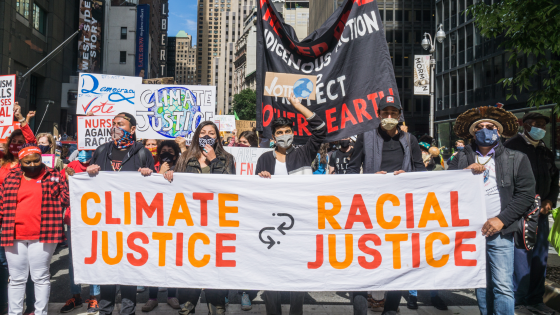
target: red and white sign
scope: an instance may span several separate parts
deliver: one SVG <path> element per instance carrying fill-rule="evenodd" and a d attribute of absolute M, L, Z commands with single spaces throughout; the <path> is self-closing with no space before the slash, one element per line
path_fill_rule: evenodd
<path fill-rule="evenodd" d="M 21 124 L 18 122 L 13 122 L 12 125 L 8 126 L 0 126 L 0 143 L 6 143 L 8 137 L 12 134 L 14 130 L 19 129 L 21 129 Z"/>
<path fill-rule="evenodd" d="M 16 84 L 16 75 L 5 75 L 0 77 L 0 126 L 11 126 L 13 122 L 13 107 L 15 102 Z"/>
<path fill-rule="evenodd" d="M 233 155 L 235 160 L 236 166 L 236 175 L 255 175 L 255 171 L 258 159 L 262 154 L 273 149 L 269 148 L 244 147 L 223 147 L 227 152 Z"/>
<path fill-rule="evenodd" d="M 111 141 L 110 129 L 112 125 L 113 116 L 78 116 L 77 121 L 78 133 L 77 131 L 78 142 L 77 140 L 78 150 L 95 150 L 98 146 L 110 141 Z"/>

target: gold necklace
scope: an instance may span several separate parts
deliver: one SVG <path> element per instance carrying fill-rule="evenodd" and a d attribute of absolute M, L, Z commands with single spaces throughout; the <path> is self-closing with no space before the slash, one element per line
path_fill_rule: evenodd
<path fill-rule="evenodd" d="M 477 156 L 477 163 L 481 165 L 487 165 L 485 164 L 489 163 L 493 156 L 493 155 L 492 153 L 489 157 L 489 159 L 484 163 L 480 163 L 479 158 L 478 154 Z"/>

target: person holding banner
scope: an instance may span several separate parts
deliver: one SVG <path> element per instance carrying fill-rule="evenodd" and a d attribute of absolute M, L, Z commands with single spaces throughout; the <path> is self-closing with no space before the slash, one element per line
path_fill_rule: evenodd
<path fill-rule="evenodd" d="M 120 113 L 114 117 L 112 122 L 111 135 L 113 141 L 103 144 L 96 149 L 89 165 L 85 171 L 91 176 L 95 176 L 101 171 L 130 171 L 139 172 L 144 176 L 150 176 L 154 170 L 154 160 L 151 153 L 141 142 L 137 142 L 135 133 L 136 129 L 136 120 L 134 116 L 128 113 Z M 104 315 L 108 315 L 112 314 L 115 304 L 116 292 L 117 294 L 116 285 L 102 285 L 99 303 L 99 314 Z M 120 288 L 122 301 L 121 312 L 122 315 L 128 315 L 135 314 L 136 304 L 136 286 L 125 286 L 121 285 Z"/>
<path fill-rule="evenodd" d="M 205 121 L 200 123 L 192 137 L 192 142 L 187 152 L 182 154 L 179 159 L 175 168 L 176 172 L 211 174 L 225 174 L 236 175 L 235 162 L 233 156 L 224 150 L 218 128 L 212 121 Z M 179 312 L 180 315 L 194 314 L 202 289 L 192 288 L 180 288 L 178 293 L 180 298 L 179 303 L 185 304 Z M 217 314 L 225 314 L 225 301 L 228 294 L 228 290 L 211 289 L 205 289 L 205 295 L 210 315 L 214 307 Z M 168 170 L 163 176 L 170 181 L 173 181 L 173 170 Z"/>
<path fill-rule="evenodd" d="M 308 129 L 313 133 L 305 145 L 297 148 L 293 148 L 293 121 L 284 117 L 280 117 L 273 120 L 271 124 L 273 139 L 276 144 L 275 150 L 264 153 L 258 159 L 255 173 L 260 177 L 270 179 L 272 175 L 313 175 L 313 171 L 311 166 L 323 141 L 326 137 L 326 125 L 320 117 L 301 104 L 299 100 L 292 93 L 288 99 L 295 110 L 305 117 L 308 124 Z M 267 315 L 282 315 L 280 291 L 264 291 L 264 298 Z M 290 294 L 290 315 L 302 315 L 305 292 L 300 292 L 292 291 Z"/>
<path fill-rule="evenodd" d="M 484 183 L 487 220 L 482 229 L 482 233 L 486 236 L 486 255 L 487 289 L 476 289 L 476 294 L 481 315 L 492 314 L 504 315 L 514 314 L 515 310 L 514 285 L 513 281 L 514 269 L 514 245 L 513 234 L 518 226 L 517 222 L 529 209 L 535 200 L 535 180 L 528 157 L 523 153 L 509 149 L 503 146 L 499 138 L 503 136 L 508 138 L 516 135 L 518 128 L 518 119 L 514 114 L 501 108 L 486 106 L 471 109 L 458 116 L 454 128 L 455 135 L 463 139 L 475 139 L 458 153 L 449 166 L 449 170 L 471 169 Z"/>
<path fill-rule="evenodd" d="M 5 249 L 10 276 L 8 295 L 9 303 L 9 314 L 22 314 L 26 283 L 30 274 L 34 284 L 35 300 L 35 314 L 47 314 L 50 291 L 50 276 L 49 269 L 52 255 L 58 243 L 62 242 L 64 238 L 63 216 L 64 208 L 69 207 L 69 190 L 66 182 L 59 172 L 44 165 L 41 158 L 41 150 L 35 144 L 25 144 L 18 154 L 20 166 L 11 170 L 0 187 L 0 225 L 2 229 L 0 243 Z"/>
<path fill-rule="evenodd" d="M 403 109 L 398 99 L 391 95 L 387 95 L 378 103 L 378 116 L 381 120 L 379 127 L 358 136 L 346 174 L 359 174 L 363 167 L 363 174 L 385 174 L 392 173 L 396 175 L 408 172 L 426 171 L 418 142 L 415 136 L 402 130 L 397 126 Z M 385 301 L 374 301 L 384 305 L 383 314 L 392 315 L 397 314 L 398 308 L 402 295 L 402 291 L 388 291 Z M 355 315 L 367 315 L 367 292 L 355 292 L 351 295 Z"/>

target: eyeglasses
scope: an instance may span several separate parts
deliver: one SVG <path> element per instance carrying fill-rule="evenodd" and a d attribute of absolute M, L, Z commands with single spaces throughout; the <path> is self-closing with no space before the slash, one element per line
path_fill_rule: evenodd
<path fill-rule="evenodd" d="M 481 130 L 485 128 L 489 130 L 492 130 L 496 128 L 496 126 L 494 125 L 477 125 L 475 128 L 476 132 L 477 131 Z"/>

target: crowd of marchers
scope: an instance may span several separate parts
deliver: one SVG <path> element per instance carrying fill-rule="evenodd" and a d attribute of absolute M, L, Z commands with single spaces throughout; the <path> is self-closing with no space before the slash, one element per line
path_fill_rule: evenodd
<path fill-rule="evenodd" d="M 175 173 L 236 174 L 235 159 L 223 147 L 228 146 L 274 148 L 258 157 L 255 174 L 273 181 L 273 175 L 378 174 L 394 176 L 409 172 L 440 171 L 468 169 L 484 183 L 487 217 L 481 232 L 486 238 L 487 287 L 475 291 L 481 314 L 555 314 L 543 302 L 548 251 L 549 213 L 556 207 L 559 191 L 559 172 L 555 165 L 553 152 L 542 142 L 550 118 L 536 112 L 528 113 L 520 120 L 510 112 L 498 107 L 481 107 L 468 110 L 456 119 L 454 131 L 459 140 L 451 157 L 445 162 L 432 138 L 427 135 L 417 139 L 402 122 L 402 108 L 397 97 L 385 96 L 378 104 L 379 125 L 360 135 L 324 144 L 327 132 L 325 122 L 292 95 L 289 100 L 294 109 L 306 118 L 311 135 L 304 145 L 295 147 L 292 121 L 281 116 L 271 122 L 272 139 L 262 139 L 252 130 L 222 140 L 218 127 L 211 121 L 201 122 L 194 133 L 190 145 L 181 137 L 171 140 L 136 139 L 136 117 L 125 112 L 114 116 L 111 131 L 112 141 L 99 146 L 95 151 L 77 150 L 72 155 L 57 157 L 52 168 L 43 164 L 41 154 L 54 154 L 58 144 L 51 134 L 43 133 L 34 135 L 28 124 L 33 112 L 23 118 L 19 105 L 15 105 L 13 117 L 21 123 L 21 129 L 15 130 L 7 140 L 1 156 L 0 181 L 0 309 L 3 314 L 47 314 L 51 287 L 49 268 L 52 256 L 58 244 L 65 243 L 70 251 L 68 262 L 71 296 L 61 310 L 61 314 L 86 306 L 86 314 L 113 314 L 118 286 L 89 284 L 89 296 L 82 297 L 82 284 L 74 283 L 72 260 L 68 177 L 85 171 L 92 177 L 101 172 L 139 172 L 146 177 L 156 172 L 172 183 Z M 378 292 L 349 292 L 355 314 L 366 315 L 368 310 L 389 315 L 398 313 L 401 297 L 405 297 L 409 309 L 418 309 L 417 290 Z M 167 303 L 181 315 L 194 314 L 203 288 L 165 288 L 149 287 L 149 299 L 140 309 L 148 313 L 158 306 L 158 292 L 167 290 Z M 537 194 L 540 199 L 535 228 L 525 233 L 536 233 L 534 244 L 528 247 L 516 246 L 519 224 L 535 204 Z M 228 290 L 205 289 L 205 299 L 211 314 L 226 314 Z M 136 314 L 136 295 L 147 288 L 120 285 L 121 315 Z M 280 292 L 265 291 L 262 295 L 267 315 L 281 315 Z M 303 314 L 304 292 L 289 292 L 290 315 Z M 249 310 L 258 291 L 240 290 L 242 310 Z M 447 307 L 437 291 L 430 291 L 431 305 L 445 311 Z"/>

